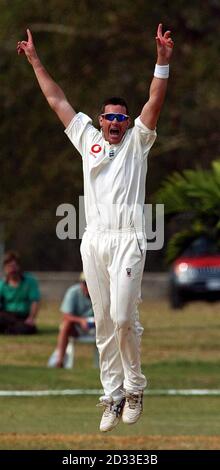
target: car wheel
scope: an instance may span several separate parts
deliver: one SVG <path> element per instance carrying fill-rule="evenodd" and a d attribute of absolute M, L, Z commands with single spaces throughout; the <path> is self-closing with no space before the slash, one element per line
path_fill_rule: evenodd
<path fill-rule="evenodd" d="M 184 304 L 184 300 L 183 295 L 176 286 L 172 286 L 170 290 L 170 304 L 172 309 L 179 309 L 183 308 Z"/>

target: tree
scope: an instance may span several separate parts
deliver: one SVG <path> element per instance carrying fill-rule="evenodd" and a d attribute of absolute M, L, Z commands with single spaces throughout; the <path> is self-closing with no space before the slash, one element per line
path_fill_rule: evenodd
<path fill-rule="evenodd" d="M 164 204 L 165 210 L 165 214 L 169 222 L 175 218 L 178 223 L 178 230 L 173 234 L 168 242 L 166 253 L 166 258 L 168 263 L 177 257 L 189 242 L 198 236 L 205 234 L 214 239 L 219 243 L 220 227 L 220 160 L 213 162 L 211 170 L 204 170 L 200 169 L 192 170 L 186 170 L 181 174 L 176 172 L 169 177 L 162 185 L 160 189 L 155 196 L 156 202 Z"/>
<path fill-rule="evenodd" d="M 122 95 L 128 102 L 132 119 L 138 115 L 148 95 L 148 90 L 154 67 L 155 55 L 154 37 L 157 25 L 160 21 L 172 31 L 175 43 L 175 50 L 172 62 L 168 94 L 158 126 L 158 138 L 150 154 L 147 194 L 153 194 L 167 174 L 187 168 L 195 168 L 199 162 L 203 169 L 209 168 L 219 149 L 219 84 L 220 80 L 219 55 L 218 37 L 220 5 L 218 0 L 202 0 L 198 2 L 188 2 L 181 0 L 167 3 L 162 0 L 150 3 L 145 0 L 112 0 L 100 2 L 93 0 L 28 0 L 1 0 L 0 33 L 0 97 L 1 101 L 0 154 L 1 179 L 0 186 L 0 215 L 6 222 L 7 245 L 21 250 L 33 244 L 35 248 L 27 256 L 28 265 L 57 268 L 65 266 L 69 269 L 74 265 L 78 245 L 72 249 L 72 257 L 65 247 L 66 241 L 58 241 L 55 234 L 57 206 L 63 203 L 77 204 L 78 197 L 83 191 L 81 160 L 64 135 L 62 126 L 48 108 L 39 90 L 30 67 L 15 52 L 17 40 L 23 38 L 27 27 L 31 28 L 42 61 L 64 90 L 73 106 L 93 117 L 96 125 L 100 105 L 103 99 L 112 94 Z M 47 254 L 47 265 L 42 254 L 41 244 Z M 45 212 L 51 216 L 42 217 Z"/>

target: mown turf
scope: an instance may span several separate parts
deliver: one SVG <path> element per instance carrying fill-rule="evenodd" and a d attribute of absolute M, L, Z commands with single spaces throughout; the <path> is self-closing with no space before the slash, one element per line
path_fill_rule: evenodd
<path fill-rule="evenodd" d="M 58 397 L 20 398 L 0 398 L 0 449 L 126 449 L 219 449 L 220 423 L 220 397 L 157 397 L 149 396 L 145 398 L 145 409 L 142 419 L 136 425 L 131 427 L 121 424 L 111 433 L 103 436 L 98 433 L 101 410 L 96 408 L 97 397 Z M 219 370 L 220 348 L 220 303 L 210 304 L 199 302 L 190 304 L 177 314 L 170 310 L 167 302 L 151 302 L 141 304 L 141 320 L 145 328 L 142 344 L 142 359 L 143 369 L 148 379 L 150 389 L 189 388 L 220 388 Z M 80 388 L 91 388 L 100 389 L 99 371 L 93 367 L 93 345 L 76 345 L 76 364 L 72 370 L 50 369 L 46 367 L 48 358 L 55 346 L 60 316 L 57 304 L 44 304 L 39 319 L 39 335 L 32 337 L 0 337 L 0 362 L 1 390 L 34 390 Z"/>
<path fill-rule="evenodd" d="M 1 398 L 0 411 L 1 418 L 0 433 L 0 449 L 5 448 L 6 444 L 3 433 L 16 435 L 39 434 L 50 435 L 54 434 L 69 435 L 84 434 L 86 440 L 88 434 L 97 434 L 101 410 L 96 408 L 97 397 L 45 397 L 43 398 Z M 219 399 L 215 397 L 208 398 L 202 397 L 145 397 L 145 410 L 141 419 L 135 426 L 127 426 L 122 423 L 111 433 L 106 436 L 131 437 L 134 446 L 137 437 L 148 436 L 190 436 L 201 435 L 205 436 L 220 435 L 220 414 Z M 9 449 L 11 444 L 10 440 Z"/>
<path fill-rule="evenodd" d="M 155 435 L 155 436 L 146 435 L 134 437 L 130 436 L 115 436 L 95 434 L 76 434 L 66 435 L 60 434 L 20 434 L 12 433 L 8 434 L 0 435 L 0 449 L 9 450 L 76 450 L 132 450 L 184 450 L 220 450 L 220 436 L 205 436 L 201 435 L 195 436 L 186 436 L 182 435 L 174 436 Z"/>
<path fill-rule="evenodd" d="M 1 386 L 1 390 L 39 390 L 73 388 L 85 389 L 101 389 L 99 377 L 99 370 L 90 365 L 90 360 L 85 361 L 83 358 L 79 358 L 75 368 L 71 370 L 58 369 L 49 369 L 45 367 L 17 366 L 12 365 L 8 366 L 0 366 Z M 147 365 L 143 364 L 143 371 L 147 377 L 149 389 L 161 389 L 179 388 L 183 389 L 200 388 L 219 388 L 219 362 L 194 362 L 183 360 L 177 361 L 163 361 Z"/>

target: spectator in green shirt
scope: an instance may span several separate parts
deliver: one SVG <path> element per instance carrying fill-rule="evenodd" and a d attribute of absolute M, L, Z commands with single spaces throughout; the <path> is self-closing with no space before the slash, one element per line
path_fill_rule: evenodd
<path fill-rule="evenodd" d="M 40 294 L 37 281 L 33 276 L 28 273 L 24 273 L 21 268 L 20 257 L 15 251 L 10 251 L 5 254 L 3 261 L 3 268 L 5 276 L 5 280 L 0 280 L 0 333 L 11 334 L 33 334 L 37 332 L 36 319 L 39 307 Z"/>

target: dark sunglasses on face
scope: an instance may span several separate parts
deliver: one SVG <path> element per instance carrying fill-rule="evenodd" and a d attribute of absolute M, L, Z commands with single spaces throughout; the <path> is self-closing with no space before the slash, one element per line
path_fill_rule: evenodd
<path fill-rule="evenodd" d="M 109 121 L 114 121 L 115 118 L 118 122 L 122 122 L 128 120 L 129 116 L 121 113 L 105 113 L 101 115 L 103 118 Z"/>

